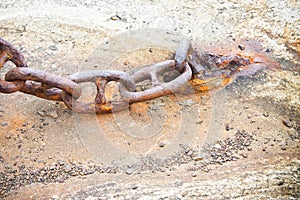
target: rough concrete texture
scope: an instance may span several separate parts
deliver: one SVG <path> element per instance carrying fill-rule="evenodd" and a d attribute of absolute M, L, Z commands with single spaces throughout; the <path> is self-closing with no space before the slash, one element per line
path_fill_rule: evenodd
<path fill-rule="evenodd" d="M 33 1 L 1 0 L 0 5 L 0 37 L 10 42 L 22 52 L 29 66 L 62 76 L 66 76 L 82 70 L 99 69 L 115 69 L 132 72 L 145 65 L 168 59 L 172 56 L 180 39 L 186 36 L 201 47 L 220 49 L 234 41 L 246 38 L 258 40 L 264 53 L 281 64 L 281 70 L 265 70 L 250 77 L 240 77 L 233 83 L 216 92 L 202 94 L 172 95 L 143 103 L 134 104 L 129 111 L 103 116 L 77 114 L 69 111 L 63 103 L 51 102 L 20 93 L 8 95 L 0 94 L 0 197 L 4 199 L 234 199 L 298 199 L 300 192 L 299 172 L 300 90 L 300 48 L 300 3 L 294 0 L 213 1 L 172 1 L 147 0 L 137 1 L 93 1 L 51 0 Z M 87 100 L 91 100 L 93 88 L 90 84 L 82 84 Z M 1 78 L 11 68 L 12 64 L 8 63 L 0 71 Z"/>

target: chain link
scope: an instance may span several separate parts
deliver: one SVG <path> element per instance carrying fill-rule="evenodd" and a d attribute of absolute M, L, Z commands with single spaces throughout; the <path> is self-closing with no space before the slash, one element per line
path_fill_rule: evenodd
<path fill-rule="evenodd" d="M 92 70 L 79 72 L 71 75 L 65 78 L 36 69 L 28 68 L 24 58 L 18 50 L 14 48 L 11 44 L 0 38 L 0 70 L 7 61 L 13 62 L 16 67 L 8 71 L 5 76 L 5 80 L 0 79 L 0 93 L 13 93 L 18 91 L 45 99 L 64 102 L 68 108 L 75 112 L 104 114 L 123 110 L 128 108 L 130 104 L 149 100 L 174 93 L 189 83 L 187 82 L 199 84 L 196 90 L 209 90 L 208 86 L 210 82 L 221 82 L 221 86 L 232 82 L 232 77 L 240 71 L 254 64 L 261 64 L 264 60 L 255 61 L 253 57 L 236 54 L 225 56 L 203 51 L 198 51 L 192 47 L 190 40 L 184 38 L 179 44 L 173 60 L 169 60 L 144 67 L 130 75 L 125 72 L 116 70 Z M 93 82 L 96 86 L 97 92 L 93 102 L 84 103 L 79 100 L 82 94 L 82 90 L 79 84 L 84 82 Z M 107 83 L 112 81 L 120 83 L 119 87 L 120 99 L 113 101 L 107 101 L 105 94 Z M 149 89 L 138 91 L 136 89 L 136 84 L 148 80 L 153 86 Z"/>
<path fill-rule="evenodd" d="M 27 65 L 24 58 L 19 51 L 15 49 L 12 45 L 1 38 L 0 39 L 0 71 L 6 61 L 12 61 L 16 66 L 17 67 L 27 67 Z M 3 80 L 0 77 L 0 93 L 13 93 L 20 90 L 24 85 L 25 83 L 25 81 L 14 81 L 10 82 Z"/>
<path fill-rule="evenodd" d="M 83 103 L 79 101 L 75 100 L 71 94 L 64 91 L 62 94 L 62 98 L 67 107 L 71 109 L 76 112 L 87 113 L 94 113 L 101 114 L 114 112 L 119 111 L 128 107 L 128 103 L 126 100 L 122 99 L 118 101 L 111 102 L 107 102 L 105 95 L 105 89 L 108 82 L 113 81 L 118 82 L 125 86 L 130 91 L 135 91 L 136 87 L 135 82 L 131 76 L 126 73 L 122 71 L 112 70 L 103 70 L 105 71 L 97 70 L 91 70 L 89 71 L 84 71 L 73 74 L 68 77 L 68 78 L 76 83 L 91 82 L 95 83 L 97 89 L 97 93 L 94 102 L 87 103 Z"/>
<path fill-rule="evenodd" d="M 74 82 L 69 79 L 65 78 L 52 74 L 37 69 L 27 68 L 12 68 L 5 76 L 5 81 L 36 81 L 34 82 L 27 82 L 26 87 L 22 87 L 19 91 L 29 94 L 35 95 L 39 97 L 42 97 L 49 100 L 60 100 L 61 92 L 54 89 L 58 88 L 70 94 L 75 98 L 79 98 L 82 92 L 80 86 Z"/>
<path fill-rule="evenodd" d="M 188 83 L 192 76 L 192 72 L 191 69 L 187 63 L 185 63 L 183 71 L 181 74 L 176 70 L 178 76 L 172 77 L 174 79 L 168 82 L 160 82 L 158 76 L 161 74 L 166 74 L 166 72 L 171 71 L 176 69 L 176 60 L 170 60 L 162 62 L 141 69 L 132 75 L 133 79 L 137 82 L 141 82 L 145 80 L 150 80 L 153 87 L 149 89 L 142 91 L 136 92 L 138 91 L 130 91 L 123 85 L 120 86 L 120 95 L 130 103 L 134 103 L 139 102 L 146 101 L 163 96 L 174 93 Z"/>

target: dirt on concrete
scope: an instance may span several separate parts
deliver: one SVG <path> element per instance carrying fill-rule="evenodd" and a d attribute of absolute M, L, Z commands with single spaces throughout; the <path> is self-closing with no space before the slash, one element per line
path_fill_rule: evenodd
<path fill-rule="evenodd" d="M 1 1 L 0 36 L 18 48 L 25 57 L 29 67 L 40 69 L 61 76 L 66 76 L 82 70 L 101 69 L 115 69 L 133 72 L 143 66 L 172 58 L 180 38 L 188 37 L 203 48 L 222 49 L 226 44 L 246 37 L 260 41 L 264 54 L 280 63 L 281 70 L 263 70 L 250 77 L 240 77 L 222 89 L 204 93 L 176 94 L 163 97 L 151 101 L 134 104 L 127 111 L 104 115 L 90 115 L 73 113 L 63 103 L 48 101 L 20 93 L 0 94 L 0 197 L 4 199 L 227 199 L 299 199 L 300 181 L 299 140 L 300 126 L 299 5 L 298 1 L 217 1 L 154 1 L 133 2 L 129 1 L 53 1 L 25 2 Z M 84 91 L 81 101 L 93 100 L 95 85 L 81 84 Z M 1 78 L 13 65 L 9 62 L 0 71 Z M 107 96 L 115 94 L 116 85 L 110 84 Z"/>

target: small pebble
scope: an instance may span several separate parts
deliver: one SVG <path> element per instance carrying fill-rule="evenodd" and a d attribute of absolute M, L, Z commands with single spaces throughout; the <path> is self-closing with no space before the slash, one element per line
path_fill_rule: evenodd
<path fill-rule="evenodd" d="M 56 119 L 58 118 L 58 115 L 56 110 L 51 110 L 53 111 L 47 112 L 46 116 L 47 116 L 51 118 Z"/>
<path fill-rule="evenodd" d="M 202 124 L 204 122 L 201 120 L 197 122 L 195 123 L 197 124 Z"/>
<path fill-rule="evenodd" d="M 57 180 L 59 183 L 63 183 L 65 180 L 63 176 L 59 176 L 58 175 Z"/>
<path fill-rule="evenodd" d="M 43 121 L 42 126 L 46 126 L 50 124 L 48 122 L 44 122 Z"/>
<path fill-rule="evenodd" d="M 67 174 L 68 173 L 71 172 L 72 168 L 71 165 L 67 165 L 69 164 L 65 165 L 64 170 Z"/>
<path fill-rule="evenodd" d="M 6 139 L 10 139 L 11 137 L 11 135 L 6 135 L 6 137 L 5 135 Z"/>
<path fill-rule="evenodd" d="M 193 154 L 193 150 L 189 149 L 191 150 L 189 150 L 185 153 L 189 156 L 191 156 Z"/>
<path fill-rule="evenodd" d="M 244 158 L 247 158 L 248 157 L 247 154 L 242 154 L 240 155 Z"/>
<path fill-rule="evenodd" d="M 185 197 L 188 193 L 189 192 L 185 191 L 180 195 L 183 197 Z"/>
<path fill-rule="evenodd" d="M 48 47 L 50 48 L 49 49 L 53 51 L 57 51 L 58 49 L 56 45 L 52 45 Z"/>
<path fill-rule="evenodd" d="M 245 46 L 241 44 L 239 45 L 238 46 L 240 50 L 244 50 L 245 48 Z"/>
<path fill-rule="evenodd" d="M 137 169 L 133 168 L 129 168 L 127 169 L 126 169 L 125 173 L 128 175 L 130 175 Z"/>
<path fill-rule="evenodd" d="M 2 122 L 1 125 L 3 127 L 8 126 L 8 123 L 6 122 Z"/>
<path fill-rule="evenodd" d="M 117 21 L 115 20 L 121 20 L 122 18 L 120 16 L 116 15 L 114 16 L 113 17 L 112 15 L 111 20 Z"/>
<path fill-rule="evenodd" d="M 57 161 L 59 165 L 64 165 L 66 163 L 62 160 L 59 160 Z"/>
<path fill-rule="evenodd" d="M 226 131 L 229 131 L 230 129 L 230 127 L 228 123 L 226 123 L 225 128 Z"/>
<path fill-rule="evenodd" d="M 45 111 L 37 111 L 37 112 L 41 117 L 45 117 L 46 115 L 45 116 Z"/>
<path fill-rule="evenodd" d="M 133 184 L 132 186 L 131 184 L 131 189 L 137 189 L 138 188 L 137 184 Z"/>
<path fill-rule="evenodd" d="M 277 185 L 280 186 L 284 185 L 284 181 L 282 180 L 280 181 L 279 181 Z"/>
<path fill-rule="evenodd" d="M 199 161 L 204 159 L 204 157 L 202 156 L 197 156 L 192 159 L 195 161 Z"/>
<path fill-rule="evenodd" d="M 284 125 L 290 128 L 291 126 L 292 128 L 292 124 L 293 125 L 291 120 L 289 119 L 285 119 L 282 121 Z"/>
<path fill-rule="evenodd" d="M 157 145 L 160 147 L 164 147 L 166 144 L 162 142 L 161 142 Z"/>
<path fill-rule="evenodd" d="M 265 117 L 269 117 L 269 115 L 270 114 L 266 113 L 261 114 Z"/>

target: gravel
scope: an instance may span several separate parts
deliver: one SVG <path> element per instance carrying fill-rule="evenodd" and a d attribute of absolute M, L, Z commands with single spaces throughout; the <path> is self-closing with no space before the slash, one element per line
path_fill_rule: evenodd
<path fill-rule="evenodd" d="M 291 127 L 293 126 L 293 122 L 289 119 L 284 119 L 283 122 L 284 125 L 290 128 Z"/>
<path fill-rule="evenodd" d="M 2 121 L 1 126 L 4 127 L 8 126 L 8 123 L 7 122 L 3 122 Z"/>
<path fill-rule="evenodd" d="M 142 157 L 140 165 L 130 166 L 112 166 L 90 165 L 77 164 L 75 161 L 67 162 L 63 160 L 58 160 L 50 166 L 46 166 L 38 169 L 32 169 L 28 168 L 24 165 L 18 166 L 18 170 L 7 165 L 4 171 L 0 173 L 0 194 L 4 196 L 11 191 L 30 184 L 39 182 L 40 183 L 63 183 L 64 181 L 73 177 L 84 176 L 96 173 L 109 173 L 107 174 L 123 173 L 130 175 L 134 173 L 139 173 L 142 171 L 163 172 L 172 170 L 172 167 L 192 162 L 194 166 L 192 168 L 188 168 L 188 171 L 194 171 L 201 170 L 207 173 L 209 165 L 221 164 L 245 157 L 240 152 L 250 146 L 254 137 L 255 136 L 244 131 L 237 131 L 235 137 L 226 139 L 218 142 L 212 145 L 207 146 L 205 150 L 197 149 L 183 145 L 182 150 L 171 157 L 166 159 L 159 159 L 151 157 Z M 204 159 L 204 155 L 208 155 Z"/>

